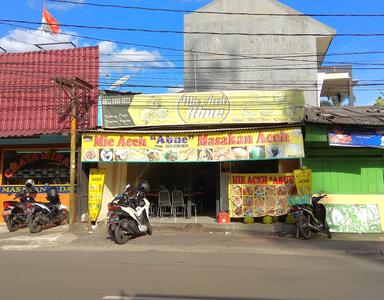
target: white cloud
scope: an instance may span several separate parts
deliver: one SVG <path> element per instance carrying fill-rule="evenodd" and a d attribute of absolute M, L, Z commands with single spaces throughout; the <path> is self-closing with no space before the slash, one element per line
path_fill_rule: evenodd
<path fill-rule="evenodd" d="M 65 35 L 53 35 L 49 33 L 39 30 L 19 29 L 15 29 L 7 33 L 9 34 L 0 38 L 0 46 L 4 48 L 8 52 L 12 53 L 19 52 L 36 51 L 40 51 L 34 44 L 61 43 L 65 43 L 72 42 L 77 46 L 79 42 L 78 39 L 74 37 Z M 46 46 L 45 50 L 58 49 L 73 48 L 73 46 L 69 44 L 58 45 Z M 68 32 L 66 33 L 76 34 L 72 32 Z"/>
<path fill-rule="evenodd" d="M 98 43 L 100 56 L 100 77 L 112 84 L 118 78 L 123 78 L 124 82 L 129 80 L 130 76 L 152 67 L 174 67 L 173 63 L 165 60 L 158 51 L 152 51 L 140 50 L 133 48 L 119 48 L 117 43 L 106 41 Z M 46 44 L 59 42 L 67 44 L 53 45 L 47 45 L 43 46 L 44 50 L 52 50 L 73 48 L 70 42 L 79 47 L 89 46 L 90 45 L 76 38 L 76 32 L 63 32 L 64 34 L 53 35 L 38 29 L 34 30 L 16 29 L 9 31 L 7 35 L 0 38 L 0 46 L 5 49 L 8 53 L 12 53 L 34 51 L 40 51 L 34 44 Z"/>
<path fill-rule="evenodd" d="M 143 70 L 149 67 L 174 67 L 173 63 L 165 60 L 159 52 L 155 51 L 138 50 L 134 48 L 127 48 L 119 49 L 116 43 L 105 41 L 99 43 L 99 47 L 101 68 L 103 74 L 116 73 L 122 73 L 126 71 L 134 72 L 138 72 Z"/>
<path fill-rule="evenodd" d="M 183 86 L 178 87 L 168 88 L 167 91 L 169 93 L 178 93 L 184 90 Z"/>
<path fill-rule="evenodd" d="M 53 10 L 67 11 L 73 8 L 80 7 L 82 6 L 74 3 L 65 3 L 53 2 L 47 1 L 45 4 L 48 10 L 54 9 Z M 29 7 L 34 8 L 41 8 L 43 7 L 42 2 L 41 0 L 27 0 L 27 3 Z M 80 4 L 85 2 L 85 0 L 72 0 L 70 1 L 76 2 Z"/>
<path fill-rule="evenodd" d="M 49 9 L 53 9 L 57 10 L 66 11 L 71 9 L 73 8 L 80 7 L 82 6 L 74 3 L 68 3 L 50 2 L 46 2 L 46 7 Z M 70 1 L 76 2 L 80 4 L 85 2 L 85 0 L 72 0 Z"/>

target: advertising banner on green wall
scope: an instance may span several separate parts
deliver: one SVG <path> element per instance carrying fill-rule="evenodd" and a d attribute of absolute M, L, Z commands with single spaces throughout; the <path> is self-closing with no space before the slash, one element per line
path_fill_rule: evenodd
<path fill-rule="evenodd" d="M 332 232 L 349 233 L 380 233 L 382 232 L 380 218 L 378 207 L 376 204 L 362 205 L 340 204 L 326 204 L 327 214 L 327 221 L 329 225 Z"/>

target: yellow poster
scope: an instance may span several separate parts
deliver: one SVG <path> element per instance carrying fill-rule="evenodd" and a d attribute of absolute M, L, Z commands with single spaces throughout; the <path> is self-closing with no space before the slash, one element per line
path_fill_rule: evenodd
<path fill-rule="evenodd" d="M 304 168 L 305 169 L 302 169 L 294 170 L 294 174 L 297 190 L 298 195 L 301 195 L 312 194 L 312 171 L 313 170 Z"/>
<path fill-rule="evenodd" d="M 303 91 L 288 90 L 290 91 L 239 91 L 184 93 L 153 94 L 101 96 L 103 128 L 124 128 L 138 126 L 160 126 L 194 124 L 219 124 L 264 123 L 293 123 L 302 121 L 304 117 L 304 95 Z"/>
<path fill-rule="evenodd" d="M 231 174 L 229 186 L 229 199 L 230 217 L 235 218 L 240 218 L 248 216 L 255 217 L 262 217 L 267 215 L 272 216 L 281 216 L 287 214 L 288 210 L 288 196 L 296 194 L 294 175 L 291 173 L 272 173 L 270 174 Z"/>
<path fill-rule="evenodd" d="M 304 158 L 303 136 L 300 128 L 285 128 L 283 129 L 248 130 L 240 131 L 212 132 L 169 134 L 155 133 L 132 134 L 128 133 L 121 134 L 115 133 L 82 133 L 82 162 L 146 162 L 150 161 L 161 162 L 185 162 L 218 161 L 257 160 L 292 158 Z"/>
<path fill-rule="evenodd" d="M 101 206 L 105 174 L 105 169 L 101 169 L 91 168 L 89 177 L 88 202 L 89 215 L 92 222 L 96 220 L 100 211 Z"/>

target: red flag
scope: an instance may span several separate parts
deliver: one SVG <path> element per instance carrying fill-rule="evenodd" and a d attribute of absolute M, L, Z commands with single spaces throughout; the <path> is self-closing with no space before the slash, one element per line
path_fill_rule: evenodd
<path fill-rule="evenodd" d="M 53 34 L 58 34 L 60 31 L 59 25 L 56 19 L 47 11 L 45 7 L 43 8 L 42 25 L 42 29 L 47 32 L 49 32 Z"/>

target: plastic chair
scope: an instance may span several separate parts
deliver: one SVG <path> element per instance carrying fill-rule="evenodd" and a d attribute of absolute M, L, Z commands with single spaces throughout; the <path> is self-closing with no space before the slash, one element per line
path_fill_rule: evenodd
<path fill-rule="evenodd" d="M 172 194 L 172 202 L 173 214 L 176 219 L 178 211 L 177 208 L 181 208 L 181 212 L 184 217 L 185 217 L 185 210 L 186 206 L 184 200 L 182 191 L 173 191 Z"/>
<path fill-rule="evenodd" d="M 194 209 L 195 221 L 197 220 L 197 207 L 196 200 L 192 198 L 191 201 L 191 205 L 190 203 L 191 207 L 191 210 Z"/>
<path fill-rule="evenodd" d="M 167 213 L 167 208 L 170 208 L 169 215 L 171 218 L 173 207 L 172 209 L 172 205 L 169 192 L 167 190 L 159 191 L 158 200 L 157 214 L 160 218 L 163 217 L 164 212 L 165 213 Z"/>

